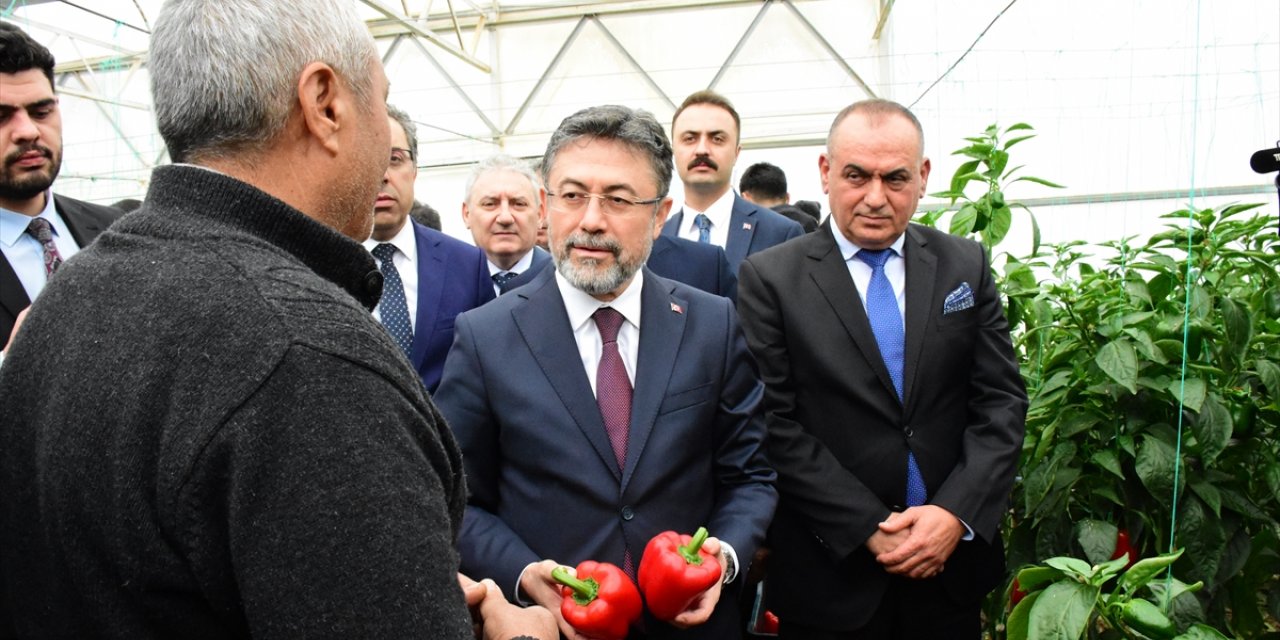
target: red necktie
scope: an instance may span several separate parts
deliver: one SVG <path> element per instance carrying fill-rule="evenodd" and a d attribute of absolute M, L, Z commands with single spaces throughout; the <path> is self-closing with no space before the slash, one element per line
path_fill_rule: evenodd
<path fill-rule="evenodd" d="M 617 344 L 618 333 L 624 320 L 623 316 L 613 308 L 603 306 L 592 315 L 602 338 L 602 352 L 597 371 L 596 386 L 597 402 L 620 471 L 625 467 L 633 389 Z M 622 569 L 634 579 L 635 574 L 630 549 L 625 548 Z"/>

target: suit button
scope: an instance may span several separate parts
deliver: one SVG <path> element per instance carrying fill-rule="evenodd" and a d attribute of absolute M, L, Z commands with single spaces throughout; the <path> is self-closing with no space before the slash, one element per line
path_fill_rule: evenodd
<path fill-rule="evenodd" d="M 909 438 L 913 437 L 914 433 L 910 426 L 903 426 L 903 432 L 905 437 Z"/>
<path fill-rule="evenodd" d="M 629 521 L 633 519 L 635 515 L 633 509 L 629 506 L 624 506 L 621 511 L 621 516 L 624 521 Z"/>

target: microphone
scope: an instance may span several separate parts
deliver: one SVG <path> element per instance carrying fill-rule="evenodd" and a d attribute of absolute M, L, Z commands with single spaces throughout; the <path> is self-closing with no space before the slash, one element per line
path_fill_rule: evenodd
<path fill-rule="evenodd" d="M 1250 160 L 1250 166 L 1256 173 L 1263 174 L 1280 171 L 1280 145 L 1276 148 L 1259 150 L 1253 154 Z"/>

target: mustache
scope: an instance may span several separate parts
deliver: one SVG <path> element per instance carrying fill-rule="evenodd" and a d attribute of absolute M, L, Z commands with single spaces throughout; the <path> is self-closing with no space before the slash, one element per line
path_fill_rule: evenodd
<path fill-rule="evenodd" d="M 52 160 L 52 152 L 49 148 L 37 143 L 29 143 L 20 147 L 6 156 L 4 160 L 5 164 L 8 165 L 16 163 L 20 157 L 33 151 L 37 151 L 47 159 Z"/>
<path fill-rule="evenodd" d="M 566 249 L 577 247 L 598 250 L 606 250 L 612 253 L 616 257 L 620 255 L 622 249 L 619 243 L 616 239 L 606 237 L 602 235 L 590 234 L 582 232 L 575 232 L 568 237 L 563 243 Z"/>
<path fill-rule="evenodd" d="M 706 166 L 714 170 L 718 170 L 718 164 L 708 157 L 699 156 L 690 162 L 687 168 L 692 169 L 699 166 Z"/>

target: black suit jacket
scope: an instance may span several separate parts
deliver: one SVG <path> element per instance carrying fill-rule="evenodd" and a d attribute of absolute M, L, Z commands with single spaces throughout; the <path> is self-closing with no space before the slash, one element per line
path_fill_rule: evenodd
<path fill-rule="evenodd" d="M 83 249 L 124 213 L 114 208 L 84 202 L 54 194 L 55 210 L 67 225 L 75 242 Z M 6 347 L 18 314 L 32 303 L 7 258 L 0 253 L 0 351 Z"/>
<path fill-rule="evenodd" d="M 654 241 L 646 266 L 656 274 L 713 294 L 736 300 L 737 280 L 727 260 L 724 250 L 716 245 L 702 244 L 670 236 L 658 236 Z M 530 269 L 509 281 L 504 289 L 505 293 L 530 282 L 545 268 L 554 268 L 553 263 L 549 258 L 539 262 L 536 258 Z"/>
<path fill-rule="evenodd" d="M 765 407 L 770 436 L 768 455 L 778 472 L 780 503 L 771 531 L 770 593 L 777 615 L 830 629 L 857 629 L 873 614 L 890 579 L 863 545 L 880 523 L 905 502 L 907 448 L 916 455 L 928 492 L 928 503 L 945 508 L 971 527 L 977 538 L 960 543 L 937 579 L 947 594 L 958 602 L 977 601 L 999 581 L 1004 566 L 999 528 L 1021 448 L 1027 400 L 986 255 L 979 244 L 918 225 L 908 226 L 903 253 L 906 264 L 904 401 L 899 403 L 859 295 L 828 223 L 817 232 L 748 258 L 740 269 L 740 315 L 767 388 Z M 944 300 L 966 283 L 972 291 L 973 306 L 944 314 Z"/>

